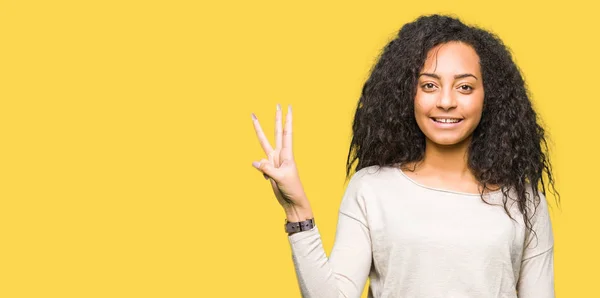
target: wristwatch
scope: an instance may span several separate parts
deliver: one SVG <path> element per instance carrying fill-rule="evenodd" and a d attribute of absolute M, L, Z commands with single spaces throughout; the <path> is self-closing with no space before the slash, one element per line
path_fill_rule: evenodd
<path fill-rule="evenodd" d="M 289 222 L 286 218 L 285 223 L 285 231 L 290 235 L 293 233 L 310 230 L 311 229 L 315 226 L 315 222 L 314 218 L 312 218 L 304 221 L 298 222 Z"/>

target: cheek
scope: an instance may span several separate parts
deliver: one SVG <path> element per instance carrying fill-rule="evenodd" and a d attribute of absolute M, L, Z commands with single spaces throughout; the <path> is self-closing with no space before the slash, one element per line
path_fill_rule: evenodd
<path fill-rule="evenodd" d="M 471 118 L 477 119 L 478 122 L 480 120 L 483 110 L 483 103 L 484 99 L 483 94 L 472 98 L 468 101 L 464 105 L 463 109 L 468 115 Z"/>
<path fill-rule="evenodd" d="M 431 109 L 431 104 L 426 95 L 420 94 L 418 93 L 414 101 L 414 106 L 415 114 L 416 116 L 420 115 L 425 114 Z"/>

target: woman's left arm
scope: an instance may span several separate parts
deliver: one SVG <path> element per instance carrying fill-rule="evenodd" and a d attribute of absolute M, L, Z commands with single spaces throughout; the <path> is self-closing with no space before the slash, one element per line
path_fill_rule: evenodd
<path fill-rule="evenodd" d="M 518 298 L 555 298 L 554 281 L 554 240 L 552 226 L 548 209 L 548 204 L 544 195 L 540 192 L 540 202 L 532 218 L 532 227 L 536 234 L 529 232 L 524 245 L 528 245 L 524 250 L 521 266 L 519 279 L 517 284 Z"/>

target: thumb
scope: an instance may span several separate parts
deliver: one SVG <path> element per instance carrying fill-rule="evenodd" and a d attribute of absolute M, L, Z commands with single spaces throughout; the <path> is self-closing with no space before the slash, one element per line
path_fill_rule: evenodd
<path fill-rule="evenodd" d="M 253 162 L 252 165 L 258 170 L 262 172 L 265 177 L 266 180 L 270 177 L 274 179 L 278 177 L 277 169 L 272 165 L 271 161 L 270 161 L 266 159 L 261 159 L 260 162 Z"/>

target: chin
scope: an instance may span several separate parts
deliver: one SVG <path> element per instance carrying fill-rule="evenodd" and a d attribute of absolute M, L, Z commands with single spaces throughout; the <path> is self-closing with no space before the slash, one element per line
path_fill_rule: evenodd
<path fill-rule="evenodd" d="M 441 137 L 433 138 L 428 138 L 430 142 L 436 145 L 443 146 L 449 146 L 447 147 L 453 146 L 457 146 L 462 145 L 467 141 L 468 137 L 464 137 L 460 136 L 462 137 L 451 137 L 439 138 Z"/>

